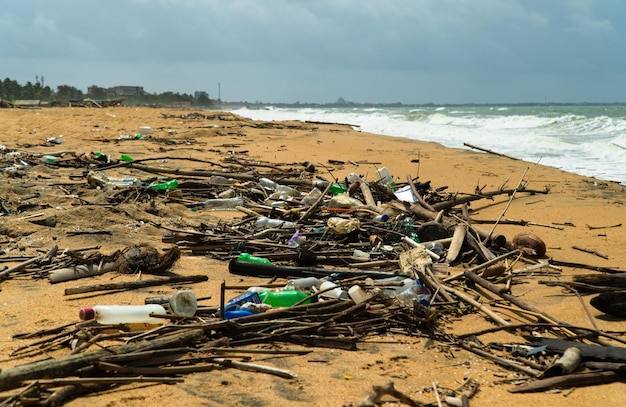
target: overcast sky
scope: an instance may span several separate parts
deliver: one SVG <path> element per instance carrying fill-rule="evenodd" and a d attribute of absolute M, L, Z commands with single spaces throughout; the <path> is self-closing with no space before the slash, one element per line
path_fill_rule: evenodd
<path fill-rule="evenodd" d="M 210 97 L 226 101 L 301 102 L 334 103 L 339 97 L 356 102 L 406 103 L 622 102 L 626 102 L 626 0 L 118 0 L 96 1 L 66 0 L 3 0 L 0 9 L 0 79 L 11 78 L 22 84 L 41 76 L 54 89 L 60 85 L 74 86 L 85 92 L 90 85 L 109 87 L 120 85 L 143 86 L 148 93 L 208 91 Z"/>

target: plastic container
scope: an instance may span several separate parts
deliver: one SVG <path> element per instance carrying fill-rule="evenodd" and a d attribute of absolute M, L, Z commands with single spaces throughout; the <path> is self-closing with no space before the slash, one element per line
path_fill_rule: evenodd
<path fill-rule="evenodd" d="M 256 219 L 255 224 L 257 227 L 266 228 L 290 228 L 295 227 L 295 224 L 292 222 L 276 219 L 272 219 L 264 216 L 261 216 Z"/>
<path fill-rule="evenodd" d="M 138 129 L 138 133 L 144 135 L 149 135 L 153 133 L 153 131 L 152 127 L 148 126 L 140 126 Z"/>
<path fill-rule="evenodd" d="M 258 293 L 260 298 L 263 303 L 270 305 L 274 308 L 281 308 L 293 306 L 295 304 L 308 297 L 310 295 L 301 291 L 290 289 L 287 289 L 279 291 L 263 291 Z M 307 304 L 311 302 L 310 299 L 303 302 L 302 304 Z"/>
<path fill-rule="evenodd" d="M 293 279 L 288 281 L 288 286 L 293 287 L 297 289 L 302 289 L 309 290 L 314 287 L 319 288 L 322 282 L 322 281 L 315 277 L 302 277 L 304 278 Z"/>
<path fill-rule="evenodd" d="M 333 282 L 329 281 L 324 281 L 320 286 L 320 291 L 325 291 L 319 295 L 322 297 L 337 299 L 348 299 L 348 294 Z"/>
<path fill-rule="evenodd" d="M 79 318 L 84 321 L 87 320 L 94 320 L 101 324 L 122 324 L 133 323 L 160 324 L 166 323 L 167 319 L 151 317 L 150 314 L 166 315 L 166 311 L 163 306 L 156 304 L 148 304 L 146 305 L 97 305 L 93 307 L 80 309 Z"/>
<path fill-rule="evenodd" d="M 183 290 L 177 292 L 169 298 L 169 308 L 172 314 L 181 317 L 192 317 L 195 315 L 197 308 L 197 299 L 194 292 L 190 290 Z"/>
<path fill-rule="evenodd" d="M 244 202 L 242 197 L 223 198 L 208 199 L 200 203 L 201 206 L 206 209 L 215 211 L 236 210 L 236 206 L 243 206 Z"/>
<path fill-rule="evenodd" d="M 251 302 L 259 304 L 261 303 L 261 299 L 258 292 L 247 291 L 230 300 L 225 304 L 224 309 L 225 313 L 229 311 L 239 310 L 243 304 Z"/>
<path fill-rule="evenodd" d="M 376 171 L 376 176 L 378 181 L 383 184 L 389 186 L 395 186 L 395 184 L 392 176 L 389 171 L 386 167 L 382 167 Z"/>
<path fill-rule="evenodd" d="M 350 297 L 355 303 L 355 304 L 359 304 L 367 301 L 367 296 L 360 286 L 359 285 L 355 285 L 351 287 L 350 287 L 348 291 L 348 294 Z"/>
<path fill-rule="evenodd" d="M 272 264 L 270 260 L 261 257 L 250 255 L 252 254 L 246 253 L 241 253 L 238 257 L 238 261 L 244 262 L 248 262 L 260 264 Z"/>

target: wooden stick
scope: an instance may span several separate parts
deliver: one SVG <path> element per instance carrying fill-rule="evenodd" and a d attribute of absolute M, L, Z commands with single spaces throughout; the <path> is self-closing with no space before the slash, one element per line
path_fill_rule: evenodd
<path fill-rule="evenodd" d="M 491 154 L 498 156 L 503 157 L 514 160 L 518 160 L 520 159 L 514 157 L 499 153 L 492 150 L 487 149 L 483 148 L 467 143 L 463 142 L 464 146 Z"/>
<path fill-rule="evenodd" d="M 511 194 L 507 203 L 500 216 L 483 242 L 485 244 L 490 238 L 498 224 L 509 208 L 512 201 L 515 197 L 516 192 L 522 187 L 523 180 L 527 173 L 530 167 L 526 167 L 517 185 Z"/>
<path fill-rule="evenodd" d="M 540 380 L 516 387 L 508 390 L 511 393 L 521 393 L 542 391 L 554 388 L 563 388 L 587 386 L 601 384 L 612 383 L 623 379 L 623 375 L 613 371 L 601 371 L 599 372 L 593 372 L 565 375 Z"/>
<path fill-rule="evenodd" d="M 606 255 L 591 249 L 584 248 L 577 246 L 572 246 L 572 250 L 573 249 L 581 251 L 598 256 L 599 257 L 606 259 L 608 259 L 608 256 Z"/>
<path fill-rule="evenodd" d="M 206 281 L 208 280 L 208 276 L 204 275 L 194 275 L 190 276 L 174 276 L 163 279 L 139 281 L 124 282 L 100 284 L 69 288 L 65 289 L 65 295 L 79 294 L 98 291 L 104 291 L 124 289 L 131 289 L 181 283 L 194 283 Z"/>
<path fill-rule="evenodd" d="M 421 206 L 422 206 L 427 210 L 434 212 L 437 212 L 429 203 L 425 201 L 421 195 L 419 193 L 415 185 L 411 176 L 412 175 L 407 175 L 407 180 L 408 184 L 410 187 L 413 194 Z"/>

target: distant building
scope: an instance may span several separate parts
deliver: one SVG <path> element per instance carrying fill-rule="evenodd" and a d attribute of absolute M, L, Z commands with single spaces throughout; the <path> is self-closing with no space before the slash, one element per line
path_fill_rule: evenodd
<path fill-rule="evenodd" d="M 209 99 L 209 95 L 208 92 L 202 91 L 195 91 L 194 94 L 194 98 L 197 99 L 201 98 L 202 97 Z"/>
<path fill-rule="evenodd" d="M 139 86 L 116 86 L 111 88 L 107 88 L 107 96 L 129 96 L 144 95 L 144 91 L 143 87 Z"/>

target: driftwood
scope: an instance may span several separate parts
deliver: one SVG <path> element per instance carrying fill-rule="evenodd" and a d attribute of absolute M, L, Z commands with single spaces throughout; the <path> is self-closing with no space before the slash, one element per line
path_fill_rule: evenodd
<path fill-rule="evenodd" d="M 593 285 L 599 285 L 615 287 L 622 288 L 626 289 L 626 273 L 619 273 L 615 274 L 600 274 L 596 275 L 594 274 L 576 275 L 572 277 L 574 281 L 588 284 Z"/>
<path fill-rule="evenodd" d="M 599 252 L 594 250 L 581 247 L 577 246 L 572 246 L 573 249 L 581 251 L 606 259 L 608 259 L 608 256 Z"/>
<path fill-rule="evenodd" d="M 404 404 L 413 407 L 419 407 L 425 405 L 415 401 L 408 396 L 397 390 L 394 386 L 394 382 L 389 382 L 382 386 L 373 386 L 374 392 L 366 397 L 365 399 L 355 405 L 355 407 L 374 407 L 380 405 L 382 397 L 386 395 L 392 396 Z"/>
<path fill-rule="evenodd" d="M 489 149 L 487 149 L 480 147 L 467 143 L 464 142 L 463 144 L 468 147 L 491 154 L 502 157 L 508 158 L 514 160 L 519 160 L 519 158 L 517 158 L 503 154 L 494 151 Z"/>
<path fill-rule="evenodd" d="M 327 269 L 315 267 L 279 266 L 280 265 L 263 264 L 248 262 L 244 262 L 234 259 L 229 262 L 229 272 L 233 274 L 262 277 L 281 277 L 285 278 L 294 277 L 305 277 L 309 276 L 320 277 L 324 277 L 336 274 L 343 276 L 341 277 L 359 276 L 375 278 L 379 279 L 397 276 L 402 276 L 409 277 L 406 274 L 372 270 Z"/>
<path fill-rule="evenodd" d="M 522 393 L 543 391 L 556 388 L 563 388 L 580 387 L 611 383 L 625 380 L 626 376 L 617 372 L 611 371 L 601 371 L 599 372 L 591 372 L 552 377 L 536 381 L 523 385 L 509 389 L 509 393 Z"/>
<path fill-rule="evenodd" d="M 202 275 L 195 275 L 191 276 L 174 276 L 162 279 L 138 281 L 111 283 L 92 285 L 77 287 L 73 287 L 65 289 L 65 295 L 71 295 L 98 291 L 125 290 L 171 284 L 190 283 L 196 283 L 206 281 L 208 280 L 208 276 Z"/>
<path fill-rule="evenodd" d="M 590 300 L 590 305 L 606 314 L 612 315 L 617 317 L 626 318 L 626 291 L 613 292 L 607 291 L 608 292 L 603 292 Z"/>
<path fill-rule="evenodd" d="M 524 188 L 518 189 L 504 189 L 488 192 L 482 192 L 477 195 L 471 195 L 453 199 L 451 200 L 433 204 L 431 205 L 436 211 L 443 210 L 447 210 L 464 203 L 470 202 L 487 198 L 492 198 L 499 195 L 511 195 L 515 192 L 521 192 L 528 193 L 532 195 L 537 194 L 546 194 L 550 191 L 546 190 L 535 190 Z"/>
<path fill-rule="evenodd" d="M 14 388 L 20 387 L 23 381 L 28 380 L 34 380 L 52 377 L 63 377 L 73 374 L 76 370 L 87 366 L 105 356 L 109 355 L 113 352 L 119 354 L 134 352 L 141 349 L 149 348 L 153 349 L 158 348 L 162 348 L 174 345 L 179 345 L 194 340 L 202 335 L 202 330 L 193 330 L 185 332 L 168 335 L 149 341 L 143 341 L 90 352 L 72 355 L 56 359 L 40 361 L 18 366 L 0 371 L 0 391 L 8 390 Z"/>

